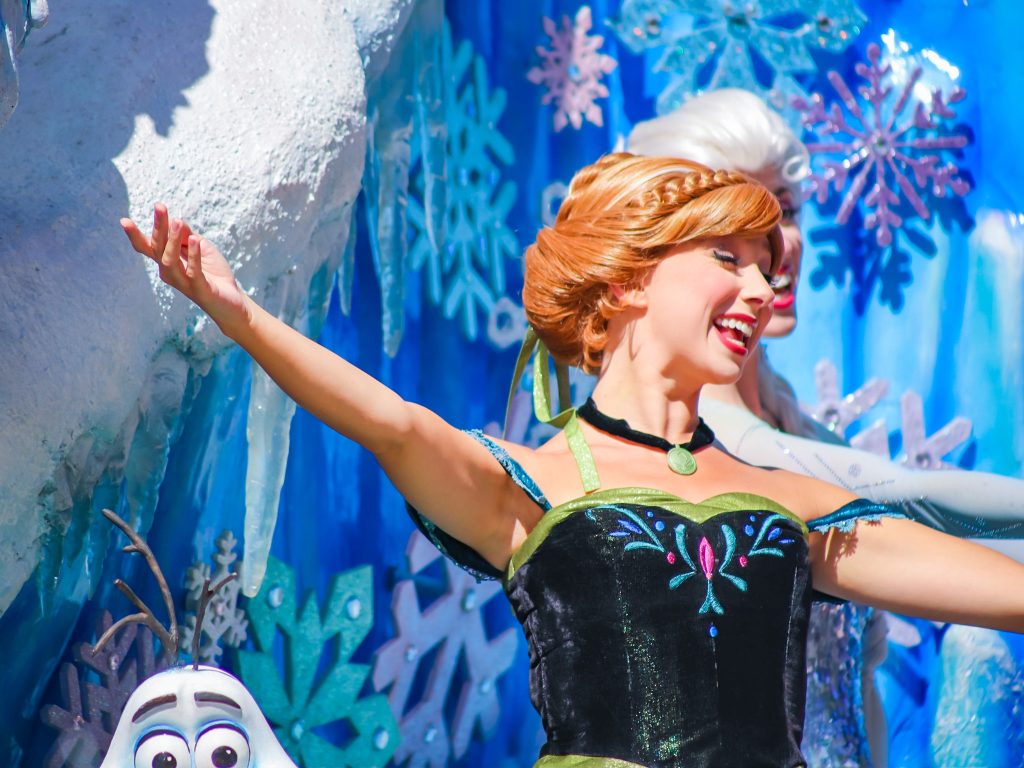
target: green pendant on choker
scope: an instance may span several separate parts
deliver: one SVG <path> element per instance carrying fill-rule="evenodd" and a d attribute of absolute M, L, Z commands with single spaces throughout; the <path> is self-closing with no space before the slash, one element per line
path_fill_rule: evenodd
<path fill-rule="evenodd" d="M 625 420 L 613 418 L 601 412 L 591 398 L 576 410 L 578 416 L 600 430 L 629 441 L 660 449 L 666 452 L 668 466 L 675 473 L 686 476 L 694 474 L 698 468 L 694 452 L 711 444 L 714 440 L 714 434 L 701 418 L 690 440 L 680 444 L 673 444 L 663 438 L 633 429 Z"/>
<path fill-rule="evenodd" d="M 667 455 L 669 468 L 678 474 L 683 475 L 690 475 L 694 474 L 697 468 L 697 462 L 691 451 L 682 445 L 675 445 L 669 450 Z"/>

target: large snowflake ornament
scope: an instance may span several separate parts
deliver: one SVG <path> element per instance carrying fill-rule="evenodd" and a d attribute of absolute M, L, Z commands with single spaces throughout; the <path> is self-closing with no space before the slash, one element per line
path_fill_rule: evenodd
<path fill-rule="evenodd" d="M 59 675 L 62 704 L 45 705 L 40 712 L 41 720 L 60 732 L 45 758 L 44 768 L 92 768 L 98 764 L 108 748 L 124 707 L 135 688 L 146 679 L 171 665 L 172 660 L 163 654 L 156 656 L 154 635 L 149 629 L 138 624 L 128 624 L 118 631 L 101 652 L 93 654 L 93 646 L 87 643 L 75 644 L 72 653 L 74 662 L 61 664 Z M 97 637 L 101 637 L 113 624 L 111 614 L 104 610 L 97 623 Z"/>
<path fill-rule="evenodd" d="M 381 695 L 359 696 L 370 669 L 364 665 L 351 663 L 351 658 L 373 625 L 372 571 L 368 566 L 343 572 L 332 577 L 322 609 L 311 593 L 300 607 L 296 598 L 294 571 L 271 556 L 260 593 L 247 603 L 251 627 L 258 651 L 239 651 L 240 677 L 272 725 L 282 745 L 302 768 L 383 768 L 394 751 L 399 735 L 386 699 Z M 275 644 L 283 640 L 283 671 L 279 671 Z"/>
<path fill-rule="evenodd" d="M 946 94 L 934 89 L 926 103 L 915 96 L 915 88 L 923 72 L 920 66 L 911 71 L 897 91 L 892 84 L 893 63 L 883 60 L 880 47 L 873 43 L 867 47 L 868 63 L 857 64 L 856 73 L 866 82 L 857 90 L 860 100 L 841 75 L 832 70 L 827 77 L 842 101 L 827 107 L 820 93 L 806 99 L 798 98 L 793 102 L 802 113 L 802 124 L 820 140 L 807 142 L 816 166 L 810 178 L 810 190 L 820 205 L 833 195 L 843 195 L 835 221 L 844 225 L 861 201 L 870 211 L 863 225 L 874 232 L 878 246 L 888 246 L 893 240 L 893 230 L 903 227 L 904 202 L 922 219 L 928 220 L 932 214 L 927 201 L 951 194 L 963 197 L 970 189 L 957 165 L 940 157 L 940 151 L 960 149 L 968 143 L 968 138 L 951 130 L 947 122 L 957 117 L 952 105 L 964 99 L 965 91 L 958 87 Z"/>
<path fill-rule="evenodd" d="M 669 74 L 669 84 L 658 97 L 657 110 L 663 114 L 675 108 L 694 92 L 734 86 L 757 92 L 778 108 L 785 108 L 793 97 L 806 94 L 793 75 L 817 69 L 809 49 L 818 48 L 839 53 L 858 35 L 867 18 L 853 0 L 625 0 L 614 26 L 623 42 L 636 53 L 653 49 L 662 51 L 653 69 Z"/>
<path fill-rule="evenodd" d="M 902 452 L 898 457 L 892 456 L 889 446 L 889 431 L 885 419 L 879 419 L 852 436 L 846 433 L 848 427 L 859 419 L 884 398 L 890 387 L 888 380 L 872 379 L 849 395 L 841 396 L 835 364 L 824 358 L 815 367 L 818 404 L 803 407 L 814 418 L 839 436 L 848 439 L 851 446 L 887 458 L 892 458 L 915 469 L 932 470 L 957 468 L 943 459 L 969 440 L 972 432 L 972 422 L 965 417 L 957 416 L 931 435 L 926 432 L 922 399 L 915 391 L 907 389 L 900 397 L 900 433 L 902 441 Z"/>
<path fill-rule="evenodd" d="M 417 195 L 409 195 L 408 219 L 415 237 L 408 256 L 410 269 L 424 272 L 427 294 L 433 304 L 441 305 L 446 318 L 459 317 L 464 334 L 472 340 L 478 336 L 480 315 L 486 318 L 505 289 L 505 260 L 518 257 L 519 245 L 504 221 L 516 200 L 516 186 L 502 178 L 501 166 L 510 166 L 514 159 L 512 147 L 496 127 L 507 102 L 503 89 L 489 89 L 485 63 L 466 40 L 454 48 L 450 28 L 446 23 L 442 57 L 448 137 L 446 146 L 449 181 L 446 198 L 446 240 L 438 245 L 430 235 L 427 214 Z M 425 186 L 423 163 L 419 161 L 411 186 L 422 199 Z"/>
<path fill-rule="evenodd" d="M 585 119 L 597 126 L 603 126 L 602 112 L 596 101 L 609 95 L 608 88 L 600 81 L 617 67 L 617 62 L 613 57 L 598 52 L 604 41 L 603 36 L 588 34 L 592 27 L 592 15 L 589 6 L 584 5 L 577 12 L 573 21 L 563 15 L 560 30 L 552 19 L 543 17 L 544 30 L 551 40 L 551 49 L 538 46 L 536 50 L 543 63 L 529 70 L 527 77 L 532 83 L 545 86 L 547 91 L 542 98 L 542 104 L 556 103 L 553 125 L 556 132 L 571 124 L 578 131 Z"/>
<path fill-rule="evenodd" d="M 413 768 L 442 768 L 466 753 L 475 729 L 487 733 L 495 728 L 501 711 L 496 681 L 512 666 L 518 638 L 517 630 L 511 627 L 494 638 L 487 637 L 482 612 L 486 603 L 502 591 L 497 581 L 479 582 L 444 558 L 443 563 L 443 584 L 432 584 L 426 571 L 442 556 L 427 538 L 415 532 L 405 551 L 411 577 L 396 584 L 391 608 L 397 635 L 376 652 L 372 680 L 377 691 L 387 690 L 392 710 L 399 720 L 402 739 L 394 758 L 396 764 Z M 420 607 L 421 592 L 433 592 L 436 598 L 422 611 Z M 458 699 L 453 712 L 445 709 L 450 697 Z"/>
<path fill-rule="evenodd" d="M 244 611 L 238 603 L 241 592 L 241 583 L 237 578 L 224 584 L 209 601 L 203 621 L 198 655 L 200 662 L 216 666 L 225 646 L 237 648 L 246 640 L 248 621 Z M 190 649 L 195 631 L 196 615 L 206 582 L 218 584 L 229 574 L 238 573 L 241 567 L 235 548 L 238 542 L 231 531 L 225 529 L 215 541 L 216 550 L 212 556 L 214 566 L 204 562 L 196 562 L 186 570 L 186 613 L 182 636 L 182 646 Z"/>

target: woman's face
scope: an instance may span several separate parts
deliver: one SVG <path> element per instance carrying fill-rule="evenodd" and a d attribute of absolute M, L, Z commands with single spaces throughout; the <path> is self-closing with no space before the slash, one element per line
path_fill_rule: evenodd
<path fill-rule="evenodd" d="M 773 282 L 775 293 L 774 314 L 763 334 L 769 337 L 781 337 L 789 335 L 795 329 L 797 320 L 796 309 L 796 291 L 799 279 L 802 253 L 802 238 L 798 222 L 799 202 L 774 167 L 767 167 L 757 172 L 748 174 L 773 192 L 779 200 L 783 214 L 780 223 L 784 244 L 784 248 L 779 270 Z"/>
<path fill-rule="evenodd" d="M 694 241 L 678 247 L 663 257 L 648 275 L 644 285 L 632 292 L 628 303 L 640 309 L 624 338 L 635 350 L 645 345 L 654 352 L 652 361 L 668 376 L 695 385 L 729 383 L 737 380 L 748 357 L 754 349 L 771 316 L 775 295 L 766 276 L 771 266 L 771 254 L 766 236 L 732 236 Z"/>

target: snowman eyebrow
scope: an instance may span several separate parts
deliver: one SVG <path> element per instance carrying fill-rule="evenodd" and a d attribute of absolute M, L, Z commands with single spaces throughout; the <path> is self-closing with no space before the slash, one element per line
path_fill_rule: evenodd
<path fill-rule="evenodd" d="M 223 704 L 241 711 L 242 707 L 236 702 L 228 696 L 214 692 L 205 692 L 202 691 L 194 693 L 194 699 L 197 704 Z"/>
<path fill-rule="evenodd" d="M 164 705 L 170 704 L 172 705 L 177 703 L 177 698 L 175 694 L 167 694 L 150 700 L 140 706 L 133 716 L 131 722 L 135 723 L 155 709 Z"/>

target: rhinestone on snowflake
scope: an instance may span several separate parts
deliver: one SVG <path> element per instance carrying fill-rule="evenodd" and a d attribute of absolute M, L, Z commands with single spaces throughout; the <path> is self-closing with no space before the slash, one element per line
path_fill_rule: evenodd
<path fill-rule="evenodd" d="M 518 640 L 517 628 L 511 627 L 492 639 L 487 636 L 482 613 L 485 605 L 502 591 L 497 581 L 478 582 L 469 574 L 443 558 L 443 579 L 435 579 L 426 571 L 442 557 L 430 541 L 416 531 L 408 543 L 406 555 L 410 577 L 396 584 L 391 609 L 397 636 L 383 645 L 375 654 L 372 677 L 375 690 L 386 692 L 403 738 L 394 756 L 395 764 L 413 768 L 442 768 L 465 754 L 476 727 L 487 734 L 496 727 L 501 709 L 496 682 L 512 665 Z M 435 599 L 422 611 L 419 600 L 428 592 Z M 453 712 L 446 709 L 446 701 L 458 699 Z"/>
<path fill-rule="evenodd" d="M 553 118 L 553 125 L 556 132 L 570 125 L 577 130 L 581 129 L 584 119 L 599 127 L 603 125 L 602 111 L 596 99 L 608 97 L 608 88 L 600 81 L 617 67 L 617 62 L 613 57 L 598 52 L 604 41 L 603 36 L 588 34 L 592 27 L 592 15 L 589 6 L 584 5 L 577 12 L 573 21 L 563 15 L 560 29 L 552 19 L 543 17 L 544 32 L 550 37 L 550 50 L 539 46 L 535 49 L 543 63 L 529 70 L 527 77 L 530 82 L 547 87 L 541 104 L 555 103 L 556 108 Z"/>
<path fill-rule="evenodd" d="M 152 631 L 138 624 L 127 624 L 117 632 L 100 652 L 94 654 L 94 646 L 87 643 L 76 643 L 72 652 L 74 661 L 62 663 L 59 673 L 61 704 L 48 704 L 40 710 L 41 720 L 59 732 L 45 759 L 44 768 L 93 768 L 106 753 L 123 710 L 131 694 L 142 681 L 170 666 L 173 659 L 165 654 L 157 655 L 155 651 L 156 641 Z M 104 610 L 97 623 L 96 637 L 102 637 L 113 624 L 111 614 Z"/>
<path fill-rule="evenodd" d="M 930 470 L 956 468 L 943 460 L 943 458 L 955 449 L 969 440 L 972 430 L 972 421 L 960 416 L 955 417 L 950 422 L 930 436 L 926 433 L 921 396 L 909 390 L 902 395 L 900 401 L 903 447 L 903 455 L 901 463 L 920 469 Z"/>
<path fill-rule="evenodd" d="M 329 766 L 340 768 L 383 768 L 395 750 L 399 733 L 385 697 L 378 695 L 360 696 L 369 668 L 365 665 L 352 663 L 351 658 L 373 626 L 373 587 L 371 567 L 364 566 L 337 574 L 330 581 L 322 608 L 311 593 L 299 607 L 293 570 L 271 556 L 261 591 L 249 601 L 248 610 L 256 651 L 238 651 L 240 678 L 252 693 L 283 746 L 300 766 Z M 344 745 L 326 739 L 324 725 L 330 734 L 333 723 L 347 734 Z M 283 645 L 283 653 L 275 651 L 275 645 Z"/>
<path fill-rule="evenodd" d="M 840 53 L 858 35 L 867 18 L 853 0 L 708 0 L 624 0 L 618 20 L 613 25 L 622 41 L 637 54 L 654 48 L 662 51 L 653 69 L 669 74 L 669 84 L 658 97 L 657 110 L 663 114 L 680 105 L 690 95 L 704 89 L 735 87 L 758 92 L 777 108 L 786 108 L 793 97 L 806 93 L 792 75 L 817 69 L 809 51 L 812 47 Z"/>
<path fill-rule="evenodd" d="M 408 264 L 412 270 L 422 272 L 430 302 L 441 306 L 446 319 L 459 315 L 462 330 L 469 339 L 477 339 L 480 316 L 487 317 L 498 298 L 504 294 L 506 259 L 518 258 L 519 244 L 504 221 L 516 199 L 515 183 L 502 178 L 501 166 L 511 165 L 514 159 L 512 147 L 496 126 L 506 106 L 506 95 L 502 89 L 489 89 L 485 61 L 475 53 L 467 40 L 454 47 L 449 27 L 446 23 L 441 68 L 446 74 L 444 82 L 444 102 L 447 113 L 447 166 L 450 176 L 446 199 L 447 234 L 444 244 L 436 244 L 431 237 L 423 200 L 426 181 L 421 157 L 415 156 L 407 218 L 415 236 L 409 251 Z"/>
<path fill-rule="evenodd" d="M 225 646 L 237 648 L 246 640 L 248 621 L 244 610 L 238 605 L 241 587 L 240 581 L 236 579 L 228 582 L 215 593 L 207 607 L 201 632 L 198 661 L 216 666 Z M 235 551 L 238 542 L 231 531 L 225 529 L 215 542 L 216 550 L 212 556 L 214 567 L 204 562 L 196 562 L 186 570 L 186 606 L 185 623 L 182 633 L 184 647 L 191 647 L 196 621 L 196 614 L 206 581 L 217 584 L 225 577 L 240 570 L 241 564 Z"/>
<path fill-rule="evenodd" d="M 881 400 L 889 391 L 889 382 L 879 379 L 872 379 L 853 392 L 844 396 L 840 393 L 835 365 L 830 360 L 822 360 L 815 366 L 815 378 L 818 401 L 809 411 L 813 418 L 840 437 L 844 437 L 846 428 Z"/>
<path fill-rule="evenodd" d="M 942 159 L 940 151 L 960 149 L 968 143 L 968 138 L 949 129 L 946 123 L 957 116 L 951 105 L 965 98 L 965 91 L 957 86 L 947 96 L 938 90 L 931 91 L 927 104 L 914 96 L 915 87 L 922 74 L 921 66 L 913 69 L 897 91 L 891 83 L 892 62 L 883 62 L 881 48 L 872 42 L 867 51 L 868 63 L 857 64 L 856 73 L 867 83 L 856 90 L 863 97 L 859 100 L 841 75 L 832 70 L 827 77 L 842 101 L 827 108 L 821 94 L 814 94 L 808 99 L 798 98 L 793 102 L 802 113 L 802 124 L 817 138 L 807 143 L 813 162 L 809 191 L 821 205 L 833 195 L 843 195 L 835 221 L 844 225 L 861 201 L 870 212 L 865 218 L 864 227 L 873 231 L 879 247 L 892 244 L 894 230 L 903 227 L 905 203 L 924 221 L 932 216 L 927 200 L 952 194 L 963 197 L 970 189 L 956 164 Z"/>

